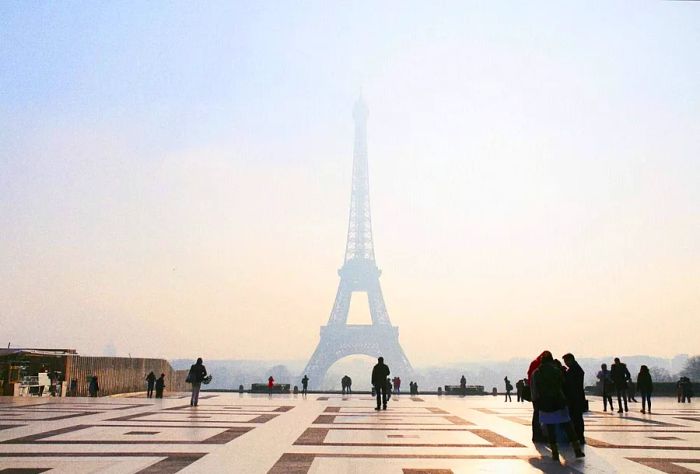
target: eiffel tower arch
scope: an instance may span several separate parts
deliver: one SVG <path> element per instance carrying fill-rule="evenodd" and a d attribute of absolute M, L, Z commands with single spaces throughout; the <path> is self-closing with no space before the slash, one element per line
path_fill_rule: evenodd
<path fill-rule="evenodd" d="M 344 263 L 338 272 L 340 280 L 335 300 L 327 325 L 321 327 L 319 344 L 310 359 L 303 373 L 309 376 L 310 389 L 318 389 L 330 367 L 337 361 L 349 355 L 383 356 L 392 373 L 406 379 L 412 376 L 412 368 L 400 345 L 398 327 L 392 326 L 384 300 L 379 280 L 381 273 L 375 261 L 370 208 L 366 129 L 368 109 L 360 98 L 353 108 L 355 133 L 350 211 Z M 347 321 L 351 299 L 356 292 L 367 293 L 372 324 L 358 325 L 348 325 Z"/>

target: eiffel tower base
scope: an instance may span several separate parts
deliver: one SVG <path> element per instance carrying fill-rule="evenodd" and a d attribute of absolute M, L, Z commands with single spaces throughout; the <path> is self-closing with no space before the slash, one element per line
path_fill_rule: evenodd
<path fill-rule="evenodd" d="M 320 341 L 304 372 L 309 378 L 309 388 L 316 391 L 320 388 L 328 370 L 335 362 L 349 355 L 366 355 L 374 358 L 382 356 L 391 371 L 391 378 L 398 376 L 405 380 L 412 378 L 412 368 L 399 343 L 398 336 L 398 327 L 387 325 L 353 325 L 339 324 L 322 326 Z M 371 380 L 371 373 L 367 372 L 367 381 Z"/>

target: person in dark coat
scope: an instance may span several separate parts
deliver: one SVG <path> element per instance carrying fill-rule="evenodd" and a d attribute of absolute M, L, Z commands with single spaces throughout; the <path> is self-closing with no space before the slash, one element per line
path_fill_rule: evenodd
<path fill-rule="evenodd" d="M 687 376 L 683 376 L 680 383 L 681 389 L 681 403 L 691 403 L 691 398 L 693 395 L 693 389 L 691 380 Z"/>
<path fill-rule="evenodd" d="M 153 371 L 152 371 L 144 378 L 147 382 L 147 398 L 151 398 L 153 397 L 153 393 L 154 387 L 156 381 L 156 377 Z"/>
<path fill-rule="evenodd" d="M 379 410 L 383 407 L 385 411 L 387 407 L 387 386 L 386 381 L 390 373 L 389 367 L 384 362 L 383 357 L 378 357 L 378 363 L 373 367 L 371 381 L 373 387 L 376 394 L 377 404 L 375 410 Z"/>
<path fill-rule="evenodd" d="M 586 402 L 584 388 L 584 377 L 585 373 L 576 360 L 573 354 L 568 353 L 563 356 L 563 361 L 567 368 L 564 380 L 564 393 L 567 399 L 571 420 L 576 434 L 581 444 L 585 444 L 583 411 L 585 411 L 585 406 Z"/>
<path fill-rule="evenodd" d="M 601 370 L 598 372 L 597 377 L 601 385 L 601 389 L 604 405 L 604 411 L 607 411 L 607 406 L 609 403 L 611 412 L 613 411 L 612 391 L 614 386 L 611 377 L 610 372 L 607 368 L 607 364 L 603 363 L 601 366 Z"/>
<path fill-rule="evenodd" d="M 539 403 L 533 398 L 531 398 L 533 407 L 532 426 L 532 442 L 542 442 L 546 440 L 539 421 Z M 542 352 L 539 356 L 530 363 L 527 373 L 528 386 L 532 389 L 533 384 L 532 375 L 536 369 L 540 366 L 543 357 L 552 357 L 551 352 L 546 350 Z"/>
<path fill-rule="evenodd" d="M 155 398 L 157 398 L 162 399 L 165 386 L 165 374 L 161 372 L 161 376 L 155 381 Z"/>
<path fill-rule="evenodd" d="M 302 396 L 306 398 L 307 392 L 309 377 L 305 374 L 301 381 L 302 385 Z"/>
<path fill-rule="evenodd" d="M 650 372 L 646 365 L 642 365 L 640 369 L 639 373 L 637 377 L 637 389 L 639 390 L 642 400 L 642 406 L 641 413 L 651 413 L 651 402 L 650 398 L 653 390 L 653 384 Z M 645 411 L 645 400 L 646 402 L 646 409 Z"/>
<path fill-rule="evenodd" d="M 616 391 L 618 402 L 618 413 L 623 413 L 623 401 L 624 403 L 624 412 L 628 412 L 627 396 L 628 382 L 631 378 L 630 372 L 627 368 L 626 364 L 620 362 L 620 358 L 615 358 L 614 363 L 611 367 L 611 377 Z"/>
<path fill-rule="evenodd" d="M 582 450 L 577 436 L 572 425 L 567 405 L 567 400 L 564 394 L 564 375 L 559 367 L 555 365 L 551 353 L 546 353 L 541 356 L 539 366 L 532 372 L 532 399 L 538 403 L 539 421 L 546 426 L 547 435 L 553 459 L 559 462 L 559 455 L 556 436 L 556 425 L 561 426 L 565 431 L 577 458 L 586 456 Z"/>
<path fill-rule="evenodd" d="M 202 382 L 203 382 L 207 375 L 206 367 L 203 364 L 202 358 L 198 358 L 195 364 L 192 365 L 188 374 L 188 378 L 192 386 L 192 394 L 191 399 L 190 406 L 198 406 L 198 400 Z"/>
<path fill-rule="evenodd" d="M 90 398 L 91 397 L 97 397 L 99 390 L 98 378 L 97 376 L 93 376 L 90 380 L 88 388 Z"/>

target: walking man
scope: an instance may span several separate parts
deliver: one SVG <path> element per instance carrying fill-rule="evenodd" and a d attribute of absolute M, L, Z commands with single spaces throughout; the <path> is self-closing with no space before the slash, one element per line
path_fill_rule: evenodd
<path fill-rule="evenodd" d="M 611 375 L 616 391 L 618 402 L 618 413 L 623 413 L 623 401 L 624 403 L 624 412 L 628 412 L 627 396 L 628 382 L 631 378 L 631 375 L 625 364 L 620 362 L 620 358 L 615 358 L 614 363 L 611 367 Z"/>
<path fill-rule="evenodd" d="M 198 401 L 201 385 L 207 375 L 207 372 L 201 357 L 197 359 L 196 363 L 191 366 L 188 376 L 188 380 L 192 385 L 192 392 L 190 405 L 195 407 L 198 405 Z"/>
<path fill-rule="evenodd" d="M 390 373 L 389 367 L 384 362 L 383 356 L 378 358 L 378 363 L 374 366 L 372 371 L 371 382 L 376 394 L 377 404 L 375 410 L 387 409 L 387 384 L 386 382 Z"/>

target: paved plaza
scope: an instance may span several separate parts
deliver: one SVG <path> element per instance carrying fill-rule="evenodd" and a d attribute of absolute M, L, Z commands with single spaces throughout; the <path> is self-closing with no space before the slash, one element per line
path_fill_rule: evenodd
<path fill-rule="evenodd" d="M 530 404 L 504 403 L 501 397 L 438 397 L 433 395 L 393 397 L 388 411 L 374 412 L 374 400 L 367 395 L 349 396 L 314 394 L 305 399 L 294 395 L 262 396 L 232 393 L 204 393 L 197 408 L 190 407 L 187 394 L 178 394 L 159 401 L 141 396 L 105 398 L 0 398 L 0 473 L 174 473 L 326 473 L 439 474 L 477 472 L 519 473 L 534 472 L 700 473 L 700 410 L 693 404 L 679 404 L 671 398 L 654 398 L 653 415 L 641 415 L 639 404 L 633 404 L 628 415 L 602 413 L 600 398 L 589 397 L 593 411 L 586 415 L 586 459 L 576 460 L 570 448 L 562 448 L 562 465 L 556 465 L 549 457 L 549 449 L 530 443 Z"/>

